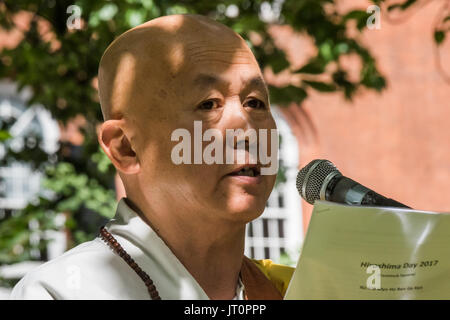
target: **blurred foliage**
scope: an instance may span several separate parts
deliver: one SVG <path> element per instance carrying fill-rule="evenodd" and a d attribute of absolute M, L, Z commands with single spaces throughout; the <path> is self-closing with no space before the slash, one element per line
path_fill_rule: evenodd
<path fill-rule="evenodd" d="M 114 199 L 114 191 L 103 188 L 96 179 L 90 178 L 84 173 L 77 173 L 73 165 L 66 162 L 62 162 L 47 169 L 47 176 L 44 180 L 43 186 L 47 189 L 53 191 L 55 196 L 59 198 L 55 200 L 55 212 L 76 212 L 79 208 L 83 206 L 96 212 L 103 216 L 110 218 L 114 215 L 115 203 L 109 200 Z"/>
<path fill-rule="evenodd" d="M 29 227 L 30 221 L 37 221 L 38 231 L 42 233 L 46 230 L 62 228 L 51 223 L 60 211 L 68 216 L 64 227 L 71 231 L 74 244 L 93 238 L 95 232 L 91 230 L 82 231 L 76 218 L 83 210 L 99 217 L 111 217 L 114 212 L 115 202 L 113 187 L 114 168 L 98 147 L 95 128 L 102 118 L 95 84 L 99 61 L 105 49 L 118 35 L 135 26 L 158 16 L 179 13 L 196 13 L 208 16 L 232 28 L 246 39 L 262 68 L 269 67 L 276 73 L 287 71 L 305 78 L 295 85 L 291 84 L 281 87 L 270 86 L 271 102 L 283 106 L 295 101 L 299 106 L 312 90 L 322 92 L 342 92 L 347 99 L 351 99 L 356 91 L 362 87 L 379 91 L 385 87 L 386 83 L 369 51 L 360 41 L 359 35 L 364 31 L 369 14 L 364 10 L 355 10 L 341 14 L 333 0 L 287 0 L 283 1 L 239 0 L 212 1 L 208 0 L 39 0 L 0 0 L 0 28 L 8 30 L 19 28 L 23 34 L 23 38 L 15 48 L 2 48 L 0 59 L 0 78 L 8 78 L 19 84 L 19 89 L 29 87 L 33 91 L 28 106 L 38 103 L 51 112 L 53 117 L 64 124 L 80 114 L 87 120 L 83 128 L 84 142 L 82 146 L 61 145 L 56 155 L 43 155 L 37 143 L 19 152 L 8 151 L 1 166 L 12 159 L 26 162 L 34 168 L 43 172 L 45 189 L 23 210 L 2 220 L 0 228 L 0 265 L 34 258 L 30 254 L 30 237 L 33 231 Z M 302 67 L 294 69 L 287 60 L 285 53 L 277 47 L 269 31 L 270 25 L 289 25 L 297 32 L 309 37 L 317 49 L 316 54 Z M 340 58 L 347 55 L 357 55 L 363 64 L 358 79 L 350 80 L 346 69 Z M 72 4 L 81 8 L 81 29 L 69 29 L 67 24 L 74 14 Z M 29 15 L 30 25 L 24 30 L 16 25 L 15 15 L 25 13 Z M 0 128 L 0 141 L 6 145 L 10 136 L 7 126 Z M 441 43 L 445 36 L 444 30 L 438 30 L 435 36 L 436 43 Z M 45 250 L 45 234 L 36 245 L 40 251 Z M 413 1 L 404 1 L 400 9 L 407 9 Z M 260 42 L 249 41 L 255 34 Z M 283 171 L 277 179 L 283 181 Z M 373 1 L 379 5 L 384 1 Z"/>
<path fill-rule="evenodd" d="M 0 130 L 0 142 L 2 142 L 10 138 L 11 136 L 7 130 Z"/>
<path fill-rule="evenodd" d="M 114 191 L 111 185 L 105 187 L 95 175 L 89 176 L 85 170 L 77 169 L 73 163 L 61 161 L 55 163 L 47 162 L 44 169 L 43 188 L 41 193 L 26 206 L 23 210 L 15 211 L 8 218 L 4 218 L 0 224 L 0 263 L 10 263 L 28 260 L 39 260 L 45 257 L 45 249 L 48 242 L 46 230 L 59 230 L 63 227 L 72 232 L 74 238 L 70 244 L 72 246 L 91 239 L 95 235 L 97 230 L 88 227 L 80 229 L 78 221 L 74 217 L 79 213 L 87 210 L 92 214 L 100 215 L 104 219 L 95 219 L 101 222 L 114 216 L 116 204 Z M 112 175 L 113 170 L 110 162 L 105 163 L 108 157 L 100 150 L 91 155 L 91 163 L 99 165 L 96 169 L 99 173 Z M 59 213 L 67 213 L 64 226 L 55 224 L 56 218 Z M 33 244 L 31 240 L 33 234 L 38 237 L 39 242 Z M 33 255 L 31 253 L 33 249 L 37 249 L 42 253 Z M 36 225 L 35 229 L 29 225 Z M 89 233 L 85 233 L 87 228 Z"/>
<path fill-rule="evenodd" d="M 24 210 L 17 211 L 9 219 L 4 219 L 0 225 L 1 244 L 0 247 L 0 261 L 3 263 L 12 263 L 25 260 L 37 260 L 45 256 L 46 250 L 46 246 L 48 242 L 45 238 L 45 230 L 56 230 L 55 221 L 53 212 L 46 210 L 44 201 L 42 201 L 43 206 L 35 207 L 31 205 L 27 206 Z M 32 241 L 33 238 L 38 241 Z"/>
<path fill-rule="evenodd" d="M 294 258 L 288 253 L 286 252 L 282 252 L 280 256 L 279 262 L 278 260 L 277 263 L 284 265 L 290 266 L 295 268 L 297 263 L 298 257 L 299 255 Z"/>
<path fill-rule="evenodd" d="M 284 104 L 291 102 L 301 103 L 306 97 L 308 88 L 323 92 L 342 91 L 348 99 L 360 86 L 381 91 L 386 82 L 376 67 L 374 58 L 356 37 L 348 36 L 349 21 L 354 20 L 360 32 L 370 14 L 363 10 L 355 10 L 343 15 L 338 13 L 332 0 L 253 1 L 247 0 L 233 1 L 187 0 L 175 1 L 149 0 L 143 1 L 125 0 L 49 0 L 43 1 L 15 0 L 4 2 L 0 23 L 3 28 L 13 28 L 13 15 L 24 9 L 33 14 L 29 30 L 24 34 L 24 38 L 16 48 L 3 50 L 0 69 L 0 76 L 14 79 L 21 87 L 30 86 L 33 90 L 33 96 L 29 103 L 42 103 L 57 120 L 66 121 L 81 113 L 90 121 L 101 121 L 101 114 L 96 91 L 92 84 L 97 75 L 98 64 L 104 50 L 117 36 L 132 27 L 161 15 L 177 13 L 197 13 L 209 16 L 231 27 L 249 41 L 251 34 L 257 34 L 261 41 L 257 45 L 248 41 L 262 67 L 270 66 L 275 73 L 291 68 L 284 52 L 276 47 L 273 38 L 269 35 L 268 28 L 271 24 L 290 25 L 297 31 L 310 37 L 317 48 L 317 53 L 304 67 L 290 71 L 294 74 L 327 74 L 331 82 L 311 81 L 302 81 L 299 86 L 290 86 L 287 95 L 283 94 L 285 88 L 271 87 L 273 104 Z M 356 53 L 361 59 L 363 67 L 358 81 L 350 81 L 338 57 Z M 72 15 L 66 11 L 72 4 L 81 8 L 82 28 L 78 30 L 68 30 L 67 19 Z M 272 7 L 272 12 L 279 13 L 268 22 L 261 12 L 261 7 Z M 46 23 L 52 27 L 44 36 L 39 33 L 39 26 Z M 239 12 L 236 17 L 230 17 L 230 6 Z"/>
<path fill-rule="evenodd" d="M 441 2 L 442 6 L 437 17 L 433 26 L 433 30 L 434 40 L 437 46 L 441 45 L 444 41 L 447 35 L 450 31 L 450 1 L 446 0 Z M 401 1 L 379 0 L 373 0 L 374 3 L 378 5 L 384 5 L 386 8 L 387 14 L 400 14 L 408 10 L 410 15 L 415 10 L 419 10 L 423 6 L 433 1 L 421 0 L 405 0 Z M 398 21 L 402 19 L 397 19 Z"/>

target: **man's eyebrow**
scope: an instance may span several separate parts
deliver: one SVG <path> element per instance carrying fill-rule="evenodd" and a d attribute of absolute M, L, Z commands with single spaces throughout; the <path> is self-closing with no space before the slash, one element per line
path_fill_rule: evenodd
<path fill-rule="evenodd" d="M 258 76 L 252 78 L 246 83 L 246 87 L 255 87 L 263 89 L 264 91 L 268 91 L 268 88 L 266 83 L 262 77 Z"/>
<path fill-rule="evenodd" d="M 223 79 L 219 77 L 213 75 L 207 74 L 202 74 L 204 73 L 197 75 L 194 80 L 194 85 L 204 88 L 219 84 L 220 83 L 225 83 L 227 82 Z M 268 91 L 268 88 L 266 83 L 262 77 L 260 76 L 256 76 L 244 81 L 244 84 L 245 88 L 249 88 L 254 87 L 262 89 L 264 91 Z"/>
<path fill-rule="evenodd" d="M 223 81 L 223 80 L 213 75 L 207 74 L 203 74 L 203 73 L 196 76 L 193 82 L 194 84 L 195 85 L 203 88 L 204 87 L 209 87 Z"/>

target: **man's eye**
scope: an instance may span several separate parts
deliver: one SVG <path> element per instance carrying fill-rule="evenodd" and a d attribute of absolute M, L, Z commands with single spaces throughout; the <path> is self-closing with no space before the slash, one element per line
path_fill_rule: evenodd
<path fill-rule="evenodd" d="M 256 99 L 251 99 L 245 104 L 251 108 L 260 109 L 265 109 L 266 107 L 265 103 L 260 100 Z"/>
<path fill-rule="evenodd" d="M 205 110 L 210 110 L 215 108 L 216 106 L 217 108 L 217 102 L 213 100 L 209 100 L 202 102 L 198 107 L 198 109 Z"/>

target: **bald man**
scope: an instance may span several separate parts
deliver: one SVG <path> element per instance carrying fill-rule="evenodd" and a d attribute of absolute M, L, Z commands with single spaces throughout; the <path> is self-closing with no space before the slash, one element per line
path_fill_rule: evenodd
<path fill-rule="evenodd" d="M 174 163 L 172 150 L 177 143 L 172 137 L 178 128 L 194 136 L 196 132 L 196 123 L 201 123 L 201 134 L 210 129 L 226 137 L 226 129 L 269 130 L 276 128 L 270 109 L 267 89 L 257 62 L 244 40 L 230 29 L 208 18 L 196 15 L 175 15 L 157 18 L 125 32 L 106 49 L 99 66 L 99 94 L 104 120 L 99 133 L 99 143 L 119 173 L 127 195 L 119 201 L 115 217 L 105 227 L 98 238 L 70 250 L 60 257 L 41 266 L 24 277 L 14 289 L 12 298 L 70 299 L 282 299 L 294 269 L 273 263 L 269 260 L 254 260 L 244 257 L 245 225 L 262 214 L 275 181 L 275 174 L 261 175 L 262 165 L 258 160 L 256 164 L 249 163 L 250 155 L 246 154 L 246 163 Z M 233 144 L 224 144 L 222 153 L 237 148 L 233 137 Z"/>

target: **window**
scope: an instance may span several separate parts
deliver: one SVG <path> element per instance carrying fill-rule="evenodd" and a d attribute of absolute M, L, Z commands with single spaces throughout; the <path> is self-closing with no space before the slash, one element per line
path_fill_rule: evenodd
<path fill-rule="evenodd" d="M 5 142 L 12 149 L 17 152 L 23 149 L 24 144 L 37 143 L 35 137 L 42 139 L 42 149 L 50 153 L 56 151 L 59 134 L 59 129 L 55 121 L 51 119 L 49 112 L 38 106 L 25 107 L 25 103 L 27 94 L 25 89 L 20 93 L 16 93 L 16 86 L 12 83 L 3 80 L 0 84 L 0 129 L 8 130 L 12 137 Z M 40 172 L 34 172 L 26 165 L 16 162 L 4 166 L 0 166 L 0 209 L 21 209 L 33 198 L 40 188 Z M 0 143 L 0 160 L 5 156 L 6 148 L 4 144 Z"/>

